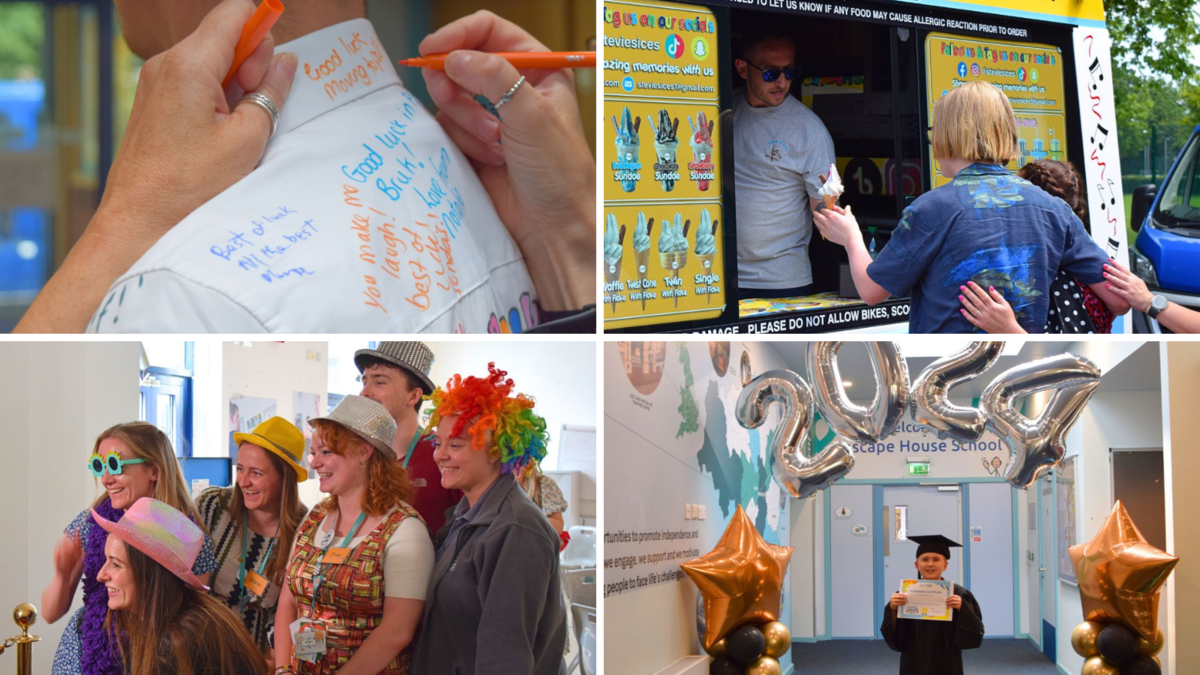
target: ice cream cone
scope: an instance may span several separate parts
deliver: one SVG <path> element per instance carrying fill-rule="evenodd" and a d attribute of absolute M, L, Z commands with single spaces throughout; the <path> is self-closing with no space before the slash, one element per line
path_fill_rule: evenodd
<path fill-rule="evenodd" d="M 606 263 L 605 271 L 605 282 L 606 284 L 617 281 L 619 280 L 621 275 L 622 259 L 618 259 L 614 264 L 610 264 Z M 616 301 L 614 299 L 611 306 L 615 315 L 616 309 Z"/>
<path fill-rule="evenodd" d="M 672 141 L 663 143 L 655 142 L 654 147 L 656 152 L 657 162 L 667 168 L 671 166 L 675 166 L 675 171 L 679 170 L 677 153 L 678 147 L 678 141 Z M 664 191 L 669 192 L 673 190 L 676 181 L 672 179 L 665 179 L 660 181 Z"/>
<path fill-rule="evenodd" d="M 682 269 L 686 266 L 688 253 L 685 251 L 681 251 L 673 253 L 673 261 L 674 265 L 672 271 L 672 277 L 679 277 Z M 677 309 L 678 303 L 678 295 L 674 295 L 674 304 Z"/>
<path fill-rule="evenodd" d="M 833 195 L 824 195 L 823 198 L 826 208 L 831 208 L 835 206 L 837 201 L 837 196 Z"/>
<path fill-rule="evenodd" d="M 645 309 L 646 295 L 645 283 L 648 276 L 648 271 L 649 249 L 639 251 L 635 250 L 634 255 L 637 277 L 639 281 L 639 287 L 642 293 L 642 308 Z"/>
<path fill-rule="evenodd" d="M 715 259 L 715 253 L 711 254 L 707 254 L 697 255 L 697 259 L 701 265 L 702 273 L 706 275 L 712 272 Z M 706 292 L 706 305 L 711 303 L 710 297 Z"/>

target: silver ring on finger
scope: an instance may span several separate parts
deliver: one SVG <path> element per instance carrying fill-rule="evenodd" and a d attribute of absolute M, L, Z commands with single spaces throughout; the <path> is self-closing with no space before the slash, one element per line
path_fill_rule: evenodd
<path fill-rule="evenodd" d="M 242 97 L 241 102 L 248 101 L 257 105 L 266 111 L 270 117 L 271 121 L 271 132 L 268 138 L 273 137 L 276 130 L 280 118 L 280 114 L 277 107 L 266 95 L 259 93 L 249 93 Z"/>
<path fill-rule="evenodd" d="M 526 78 L 523 74 L 512 87 L 503 95 L 499 101 L 493 104 L 493 108 L 497 111 L 508 102 L 509 102 L 520 86 L 526 82 Z"/>

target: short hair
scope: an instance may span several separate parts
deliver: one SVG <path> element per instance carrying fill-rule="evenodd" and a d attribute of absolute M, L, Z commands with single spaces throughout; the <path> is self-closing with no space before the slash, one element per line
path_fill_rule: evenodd
<path fill-rule="evenodd" d="M 795 41 L 789 34 L 781 32 L 760 31 L 750 34 L 741 40 L 741 47 L 739 51 L 739 58 L 748 61 L 752 60 L 751 57 L 762 44 L 769 42 L 785 42 L 795 48 Z"/>
<path fill-rule="evenodd" d="M 367 370 L 374 366 L 383 366 L 398 371 L 404 378 L 410 391 L 414 389 L 422 390 L 423 396 L 429 392 L 425 392 L 426 386 L 416 376 L 406 369 L 399 366 L 389 361 L 375 357 L 368 356 L 364 356 L 360 359 L 362 363 L 361 375 L 365 378 Z M 420 411 L 424 398 L 413 405 L 416 411 Z"/>
<path fill-rule="evenodd" d="M 1008 99 L 998 87 L 988 83 L 977 81 L 967 83 L 947 93 L 935 104 L 932 134 L 933 153 L 936 158 L 955 159 L 1004 165 L 1016 159 L 1019 154 L 1015 116 Z"/>

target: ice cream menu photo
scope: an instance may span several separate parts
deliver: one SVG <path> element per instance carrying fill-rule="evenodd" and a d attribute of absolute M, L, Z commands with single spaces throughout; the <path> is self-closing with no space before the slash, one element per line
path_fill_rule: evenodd
<path fill-rule="evenodd" d="M 718 317 L 725 306 L 725 274 L 720 229 L 722 221 L 718 89 L 717 25 L 710 10 L 671 2 L 650 3 L 605 2 L 603 6 L 604 36 L 604 194 L 605 216 L 603 254 L 605 328 L 611 328 Z"/>

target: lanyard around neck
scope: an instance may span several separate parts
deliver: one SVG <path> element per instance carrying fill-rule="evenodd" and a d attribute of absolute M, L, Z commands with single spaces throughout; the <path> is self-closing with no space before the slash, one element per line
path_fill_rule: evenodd
<path fill-rule="evenodd" d="M 408 451 L 402 464 L 402 468 L 406 469 L 412 457 L 421 436 L 421 430 L 418 425 L 418 429 L 415 433 L 409 447 Z"/>
<path fill-rule="evenodd" d="M 331 546 L 336 532 L 337 525 L 340 519 L 340 509 L 335 515 L 333 526 L 329 533 L 328 541 L 321 547 L 321 554 L 318 558 L 313 574 L 312 609 L 311 616 L 316 617 L 317 599 L 318 591 L 324 580 L 324 566 L 323 559 Z M 364 510 L 356 520 L 344 539 L 340 548 L 347 548 L 358 530 L 365 520 L 366 515 Z"/>
<path fill-rule="evenodd" d="M 238 579 L 238 584 L 243 590 L 242 599 L 240 603 L 240 613 L 243 613 L 249 598 L 249 592 L 244 585 L 244 580 L 247 572 L 246 563 L 247 543 L 250 537 L 250 531 L 248 525 L 248 513 L 244 513 L 243 528 Z M 266 565 L 269 560 L 278 536 L 280 526 L 277 525 L 276 534 L 274 538 L 269 539 L 267 548 L 259 563 L 258 568 L 255 573 L 262 577 Z"/>

